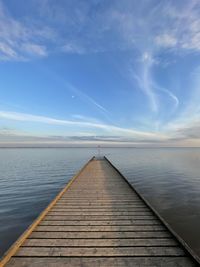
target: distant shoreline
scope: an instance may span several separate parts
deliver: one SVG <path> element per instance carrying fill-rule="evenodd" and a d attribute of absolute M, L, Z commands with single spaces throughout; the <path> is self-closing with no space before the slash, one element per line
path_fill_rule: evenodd
<path fill-rule="evenodd" d="M 18 149 L 18 148 L 22 149 L 27 148 L 25 149 L 34 148 L 34 149 L 41 148 L 50 149 L 55 148 L 53 149 L 61 148 L 59 149 L 74 148 L 92 148 L 96 149 L 98 147 L 96 146 L 0 146 L 0 149 L 14 149 L 12 148 Z M 148 146 L 145 147 L 139 146 L 104 146 L 99 147 L 102 149 L 105 148 L 116 148 L 133 149 L 159 149 L 163 148 L 168 149 L 175 149 L 179 148 L 184 149 L 188 148 L 189 149 L 199 149 L 200 147 L 181 147 L 183 146 L 177 147 L 179 146 L 175 147 L 157 146 L 152 147 Z"/>

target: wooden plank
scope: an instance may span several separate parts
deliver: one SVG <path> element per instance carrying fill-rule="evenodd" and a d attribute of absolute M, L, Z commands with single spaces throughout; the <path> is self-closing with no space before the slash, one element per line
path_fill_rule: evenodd
<path fill-rule="evenodd" d="M 53 207 L 54 210 L 58 209 L 63 210 L 67 210 L 65 211 L 71 210 L 77 211 L 75 210 L 81 210 L 85 211 L 90 210 L 88 211 L 92 210 L 101 211 L 135 211 L 139 210 L 144 211 L 149 211 L 149 209 L 148 208 L 144 206 L 140 206 L 126 207 L 127 208 L 123 207 L 112 206 L 108 207 L 97 207 L 93 206 L 85 207 L 87 206 L 80 207 L 82 206 L 76 206 L 72 207 L 61 205 L 57 205 Z"/>
<path fill-rule="evenodd" d="M 116 202 L 103 202 L 85 202 L 81 201 L 77 202 L 73 201 L 74 202 L 65 201 L 67 202 L 60 201 L 54 206 L 60 205 L 74 207 L 80 207 L 78 206 L 85 207 L 92 207 L 90 206 L 97 207 L 114 207 L 112 206 L 122 207 L 127 208 L 125 207 L 140 206 L 146 206 L 140 202 L 130 202 L 126 203 Z"/>
<path fill-rule="evenodd" d="M 135 220 L 133 221 L 142 220 L 149 220 L 158 219 L 153 215 L 133 215 L 135 216 L 131 215 L 121 216 L 122 215 L 108 216 L 96 215 L 55 215 L 57 216 L 51 215 L 47 215 L 45 218 L 45 220 L 66 220 L 70 221 L 83 220 L 95 220 L 99 221 L 100 220 L 109 221 L 128 220 Z"/>
<path fill-rule="evenodd" d="M 116 247 L 118 248 L 110 247 L 104 248 L 100 247 L 92 248 L 84 248 L 72 247 L 74 248 L 56 247 L 50 248 L 44 247 L 21 247 L 16 254 L 16 256 L 34 256 L 41 257 L 39 256 L 54 257 L 62 256 L 73 257 L 81 256 L 88 257 L 95 257 L 110 256 L 108 257 L 117 256 L 184 256 L 185 252 L 181 249 L 177 247 L 121 247 Z"/>
<path fill-rule="evenodd" d="M 126 216 L 130 215 L 134 216 L 141 215 L 150 215 L 153 213 L 150 211 L 129 211 L 131 212 L 125 211 L 112 211 L 108 212 L 104 211 L 103 212 L 91 211 L 84 212 L 78 211 L 69 211 L 65 212 L 61 211 L 51 211 L 47 214 L 52 215 L 99 215 L 103 216 L 116 215 Z"/>
<path fill-rule="evenodd" d="M 112 192 L 114 187 L 116 189 L 115 194 L 119 193 L 120 195 L 122 192 L 127 193 L 131 195 L 132 193 L 131 189 L 126 186 L 128 185 L 124 184 L 121 184 L 120 186 L 117 184 L 111 184 L 109 183 L 105 191 L 105 186 L 104 184 L 100 185 L 93 186 L 92 182 L 91 184 L 88 184 L 87 182 L 87 186 L 83 187 L 84 186 L 78 186 L 77 183 L 74 186 L 74 190 L 73 187 L 71 187 L 70 192 L 92 192 L 90 193 L 99 192 L 107 194 L 110 190 Z M 86 183 L 84 180 L 84 184 Z"/>
<path fill-rule="evenodd" d="M 104 190 L 100 189 L 101 190 L 70 190 L 66 195 L 66 192 L 64 196 L 71 197 L 77 197 L 81 195 L 82 199 L 84 196 L 85 195 L 90 194 L 91 198 L 92 196 L 94 197 L 103 196 L 108 197 L 106 198 L 113 197 L 117 198 L 119 197 L 124 198 L 126 199 L 127 197 L 131 199 L 139 197 L 131 193 L 131 191 L 127 191 L 127 192 L 120 193 L 120 191 L 116 192 L 113 192 L 113 190 L 109 192 L 108 190 Z"/>
<path fill-rule="evenodd" d="M 116 199 L 120 200 L 121 199 L 132 200 L 137 199 L 130 195 L 125 194 L 123 195 L 115 194 L 117 195 L 113 194 L 108 194 L 110 195 L 106 194 L 98 193 L 90 194 L 89 192 L 85 192 L 85 195 L 84 193 L 80 191 L 81 192 L 77 192 L 76 194 L 72 192 L 68 194 L 67 195 L 72 198 L 76 197 L 80 197 L 80 193 L 81 195 L 81 197 L 85 199 L 91 199 L 89 200 L 96 199 L 105 199 L 105 200 L 109 199 L 113 200 L 111 199 Z"/>
<path fill-rule="evenodd" d="M 116 204 L 108 203 L 80 203 L 82 202 L 77 203 L 71 202 L 72 203 L 66 202 L 67 203 L 59 202 L 53 207 L 69 207 L 73 208 L 86 207 L 91 208 L 89 207 L 95 208 L 93 207 L 100 208 L 108 208 L 115 207 L 124 208 L 139 207 L 147 207 L 143 204 L 139 203 L 132 203 L 124 204 L 120 203 Z"/>
<path fill-rule="evenodd" d="M 129 206 L 124 207 L 126 206 L 118 206 L 114 204 L 113 203 L 113 207 L 112 205 L 105 206 L 101 205 L 103 206 L 96 206 L 96 205 L 91 203 L 91 204 L 87 206 L 85 205 L 81 206 L 81 203 L 78 204 L 70 207 L 69 206 L 65 206 L 62 204 L 59 205 L 54 207 L 54 208 L 58 207 L 59 208 L 63 208 L 63 207 L 67 209 L 72 209 L 77 210 L 80 206 L 80 209 L 87 209 L 85 208 L 94 209 L 96 207 L 98 211 L 99 208 L 99 210 L 107 208 L 109 209 L 113 208 L 113 210 L 114 210 L 118 209 L 116 208 L 123 209 L 123 207 L 125 212 L 127 207 L 128 211 L 132 208 L 132 209 L 136 208 L 137 209 L 145 209 L 150 213 L 152 213 L 152 211 L 146 207 L 134 206 L 136 207 L 132 206 L 128 207 Z"/>
<path fill-rule="evenodd" d="M 117 208 L 119 207 L 111 208 L 113 207 L 109 208 L 83 208 L 73 208 L 59 207 L 57 206 L 52 208 L 52 212 L 85 212 L 126 212 L 143 212 L 147 211 L 148 213 L 149 209 L 146 207 L 134 207 L 123 209 L 125 208 Z"/>
<path fill-rule="evenodd" d="M 157 246 L 178 246 L 178 244 L 175 240 L 171 239 L 27 239 L 23 245 L 23 246 L 36 247 L 126 247 L 131 246 L 129 247 L 141 246 L 146 247 Z"/>
<path fill-rule="evenodd" d="M 99 199 L 84 199 L 86 198 L 80 199 L 72 199 L 74 198 L 67 199 L 63 199 L 63 198 L 58 202 L 61 203 L 68 203 L 73 205 L 80 204 L 87 204 L 106 205 L 110 204 L 115 205 L 121 204 L 122 205 L 128 205 L 136 203 L 141 203 L 141 200 L 123 200 L 115 199 L 111 200 Z"/>
<path fill-rule="evenodd" d="M 121 226 L 77 226 L 79 225 L 73 226 L 46 226 L 40 225 L 34 230 L 37 231 L 49 231 L 64 232 L 83 231 L 91 232 L 94 231 L 100 231 L 98 232 L 105 231 L 116 231 L 114 232 L 121 231 L 164 231 L 167 229 L 161 225 L 155 225 L 147 226 L 149 225 L 142 226 L 138 225 L 138 226 L 131 225 Z"/>
<path fill-rule="evenodd" d="M 72 225 L 76 226 L 80 225 L 93 226 L 103 226 L 110 225 L 114 226 L 119 225 L 161 225 L 160 221 L 156 220 L 134 220 L 136 221 L 131 220 L 127 220 L 109 221 L 82 221 L 78 220 L 78 221 L 54 220 L 44 220 L 39 224 L 42 225 L 59 225 L 59 226 L 63 225 L 67 226 Z"/>
<path fill-rule="evenodd" d="M 80 200 L 87 201 L 85 202 L 91 201 L 89 202 L 98 201 L 117 201 L 115 200 L 122 201 L 127 200 L 132 201 L 137 200 L 137 198 L 133 198 L 129 197 L 129 198 L 125 196 L 123 197 L 117 196 L 119 197 L 115 196 L 109 195 L 109 197 L 107 197 L 103 195 L 94 195 L 92 196 L 88 194 L 82 195 L 81 199 L 80 196 L 79 198 L 80 194 L 78 196 L 78 194 L 76 195 L 71 195 L 71 199 L 76 198 Z"/>
<path fill-rule="evenodd" d="M 120 232 L 71 232 L 50 232 L 38 231 L 34 231 L 30 236 L 30 238 L 51 238 L 49 239 L 56 238 L 82 238 L 86 239 L 91 238 L 103 238 L 107 239 L 114 238 L 170 238 L 171 236 L 170 232 L 164 231 L 148 231 L 142 232 L 144 231 L 135 232 L 137 231 L 127 232 L 126 231 Z"/>
<path fill-rule="evenodd" d="M 164 267 L 193 267 L 197 265 L 191 261 L 188 257 L 176 257 L 170 256 L 172 257 L 94 257 L 90 258 L 86 257 L 58 257 L 54 258 L 42 257 L 13 257 L 7 266 L 10 267 L 37 267 L 46 267 L 44 266 L 53 267 L 70 267 L 74 266 L 76 267 L 80 266 L 89 267 L 109 267 L 107 266 L 116 267 L 131 267 L 135 266 L 140 267 L 153 267 L 157 266 Z"/>
<path fill-rule="evenodd" d="M 76 205 L 69 205 L 59 204 L 54 206 L 54 209 L 58 208 L 59 209 L 64 209 L 75 210 L 82 209 L 95 210 L 93 209 L 100 210 L 116 210 L 120 210 L 118 209 L 125 211 L 127 208 L 128 210 L 135 209 L 147 209 L 147 207 L 140 205 L 136 205 L 122 206 L 118 205 L 112 206 L 113 205 L 108 206 L 98 205 L 99 206 L 93 205 L 80 205 L 82 204 Z"/>

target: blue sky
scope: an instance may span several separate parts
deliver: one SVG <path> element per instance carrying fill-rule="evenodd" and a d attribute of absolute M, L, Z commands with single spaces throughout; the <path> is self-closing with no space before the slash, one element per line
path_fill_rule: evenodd
<path fill-rule="evenodd" d="M 137 1 L 133 0 L 69 0 L 65 1 L 41 0 L 0 0 L 0 145 L 45 145 L 109 144 L 154 146 L 200 146 L 200 2 L 196 0 L 164 0 L 160 1 L 150 0 Z"/>

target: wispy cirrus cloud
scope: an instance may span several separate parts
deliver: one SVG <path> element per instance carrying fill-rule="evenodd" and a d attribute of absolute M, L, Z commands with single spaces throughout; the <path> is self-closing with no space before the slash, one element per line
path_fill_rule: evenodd
<path fill-rule="evenodd" d="M 177 44 L 177 38 L 174 36 L 168 33 L 164 33 L 164 34 L 159 35 L 155 37 L 155 43 L 159 46 L 164 48 L 168 48 L 175 47 Z"/>
<path fill-rule="evenodd" d="M 44 45 L 40 45 L 31 43 L 26 42 L 28 43 L 23 44 L 22 47 L 24 53 L 27 53 L 31 55 L 35 55 L 40 56 L 42 57 L 47 56 L 48 52 L 47 53 L 47 49 Z"/>
<path fill-rule="evenodd" d="M 154 40 L 157 45 L 161 48 L 173 48 L 179 53 L 183 53 L 184 51 L 191 52 L 200 52 L 200 36 L 199 32 L 200 20 L 199 16 L 200 8 L 200 4 L 198 0 L 193 0 L 191 1 L 182 1 L 181 3 L 177 2 L 177 4 L 173 2 L 169 1 L 169 4 L 163 7 L 164 18 L 168 19 L 167 23 L 164 20 L 164 27 L 162 28 L 162 32 L 158 33 Z M 179 51 L 176 49 L 182 49 Z"/>
<path fill-rule="evenodd" d="M 127 0 L 126 3 L 118 2 L 107 3 L 106 1 L 98 2 L 84 2 L 80 1 L 56 3 L 44 0 L 38 1 L 30 1 L 27 5 L 34 10 L 27 19 L 27 16 L 19 18 L 13 17 L 2 0 L 0 2 L 0 26 L 1 39 L 5 46 L 19 53 L 20 45 L 26 43 L 43 47 L 50 52 L 53 46 L 53 51 L 62 51 L 68 53 L 75 53 L 79 54 L 102 51 L 121 50 L 138 50 L 142 55 L 147 51 L 152 51 L 152 56 L 160 49 L 171 47 L 200 51 L 199 40 L 200 36 L 198 31 L 200 24 L 199 14 L 200 8 L 200 4 L 198 0 L 185 1 L 168 1 L 156 2 L 152 0 L 147 4 L 138 3 L 137 1 Z M 41 55 L 40 51 L 36 49 L 35 54 Z M 34 50 L 30 45 L 30 50 Z"/>
<path fill-rule="evenodd" d="M 0 60 L 5 60 L 3 61 L 10 60 L 25 60 L 31 57 L 42 57 L 48 55 L 47 41 L 51 40 L 55 35 L 54 31 L 47 26 L 43 25 L 39 27 L 30 21 L 30 22 L 21 21 L 13 17 L 9 12 L 2 1 L 0 1 Z"/>
<path fill-rule="evenodd" d="M 129 72 L 131 81 L 133 78 L 135 82 L 137 82 L 138 87 L 142 90 L 147 97 L 149 101 L 150 105 L 152 111 L 156 113 L 160 110 L 160 94 L 165 95 L 165 99 L 167 98 L 166 97 L 171 99 L 174 105 L 173 106 L 172 111 L 174 111 L 179 105 L 179 100 L 177 96 L 171 91 L 165 88 L 164 88 L 158 84 L 152 74 L 152 69 L 154 65 L 158 64 L 157 62 L 149 53 L 145 52 L 142 56 L 141 60 L 139 61 L 143 65 L 138 69 L 140 70 L 136 70 L 130 66 Z"/>
<path fill-rule="evenodd" d="M 130 78 L 133 78 L 137 83 L 139 87 L 144 93 L 147 97 L 149 101 L 151 109 L 153 112 L 157 112 L 159 108 L 158 96 L 157 95 L 155 91 L 155 89 L 153 85 L 153 79 L 151 74 L 151 70 L 152 66 L 154 63 L 154 61 L 150 53 L 145 52 L 142 56 L 141 61 L 141 65 L 142 65 L 137 74 L 136 73 L 136 72 L 131 66 L 129 70 L 130 72 Z"/>
<path fill-rule="evenodd" d="M 127 7 L 120 3 L 111 11 L 110 21 L 115 21 L 118 28 L 117 30 L 121 37 L 121 49 L 125 48 L 133 52 L 133 58 L 128 65 L 128 69 L 131 70 L 132 79 L 137 80 L 138 86 L 148 99 L 150 110 L 156 114 L 160 113 L 163 108 L 163 99 L 168 98 L 172 100 L 168 105 L 169 112 L 174 112 L 179 108 L 180 100 L 174 91 L 174 87 L 168 87 L 157 80 L 155 69 L 159 67 L 161 68 L 167 64 L 173 64 L 176 59 L 179 60 L 178 56 L 183 56 L 194 52 L 199 53 L 200 36 L 199 31 L 200 21 L 199 17 L 200 7 L 199 1 L 194 0 L 192 1 L 164 1 L 160 2 L 150 1 L 145 5 L 137 3 L 133 1 L 129 1 Z"/>

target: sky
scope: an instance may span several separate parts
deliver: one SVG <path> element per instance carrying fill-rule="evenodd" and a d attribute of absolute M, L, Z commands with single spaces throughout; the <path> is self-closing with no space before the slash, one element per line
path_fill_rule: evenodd
<path fill-rule="evenodd" d="M 61 0 L 57 1 L 49 0 L 0 0 L 0 146 L 30 146 L 107 145 L 134 146 L 200 146 L 200 0 L 139 0 Z"/>

